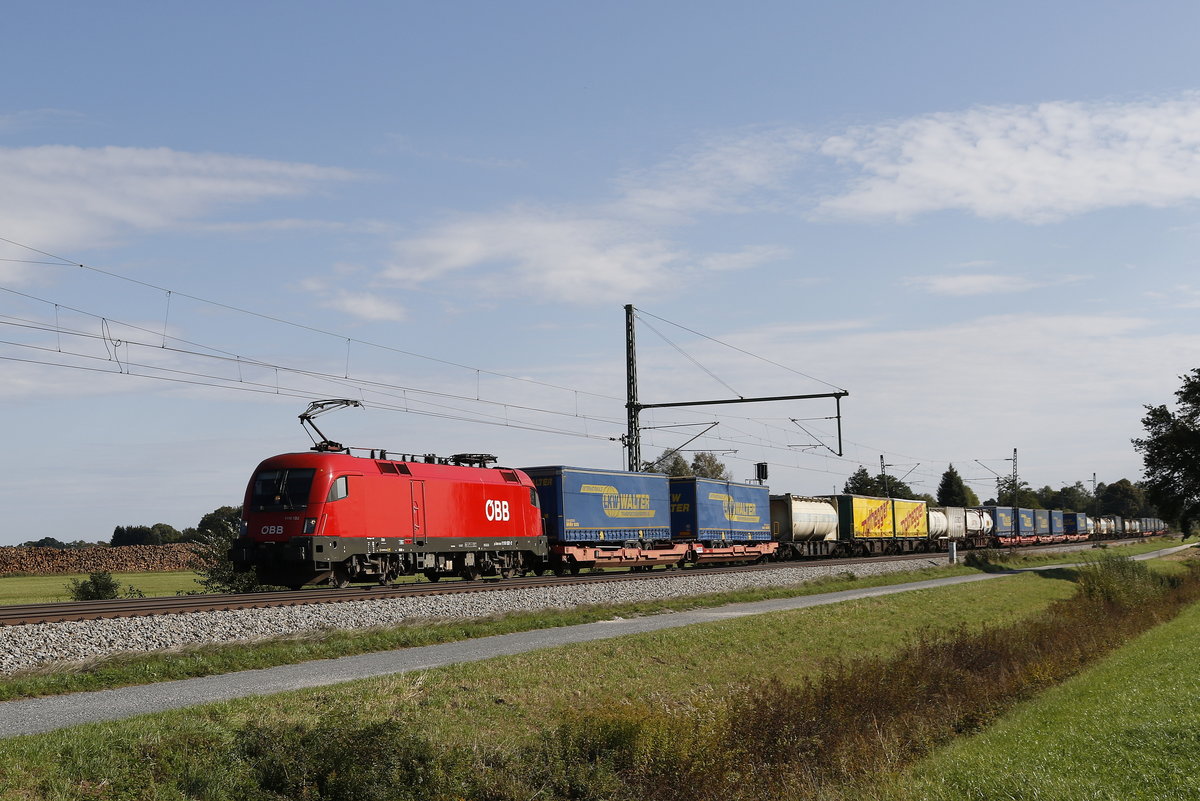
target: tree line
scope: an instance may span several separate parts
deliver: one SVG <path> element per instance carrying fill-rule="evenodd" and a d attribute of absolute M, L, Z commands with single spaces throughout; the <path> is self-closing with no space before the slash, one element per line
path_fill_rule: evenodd
<path fill-rule="evenodd" d="M 1098 483 L 1094 492 L 1080 481 L 1057 489 L 1048 485 L 1035 490 L 1026 482 L 1018 480 L 1015 492 L 1013 478 L 1007 477 L 999 480 L 996 493 L 981 502 L 978 495 L 970 488 L 951 463 L 942 475 L 936 495 L 916 492 L 907 483 L 884 472 L 873 476 L 862 466 L 844 483 L 843 491 L 849 494 L 922 500 L 940 506 L 970 507 L 985 506 L 1008 506 L 1037 509 L 1055 509 L 1070 512 L 1083 512 L 1093 516 L 1113 514 L 1125 517 L 1159 517 L 1158 509 L 1149 497 L 1145 486 L 1123 479 L 1110 484 Z"/>

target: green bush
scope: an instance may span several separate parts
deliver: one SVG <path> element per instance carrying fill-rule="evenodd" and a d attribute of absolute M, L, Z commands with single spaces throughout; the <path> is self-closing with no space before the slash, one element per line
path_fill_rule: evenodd
<path fill-rule="evenodd" d="M 144 597 L 144 593 L 130 584 L 123 593 L 118 582 L 108 571 L 92 572 L 86 580 L 72 579 L 66 588 L 72 599 L 77 601 L 88 600 L 109 600 L 121 597 L 132 598 Z"/>
<path fill-rule="evenodd" d="M 300 801 L 422 801 L 462 794 L 462 775 L 466 774 L 464 757 L 442 751 L 410 726 L 395 720 L 359 726 L 341 715 L 333 715 L 314 726 L 250 726 L 238 734 L 234 749 L 250 766 L 251 774 L 267 797 Z"/>
<path fill-rule="evenodd" d="M 1151 571 L 1147 565 L 1113 553 L 1104 553 L 1098 558 L 1079 568 L 1077 581 L 1081 592 L 1085 597 L 1108 604 L 1129 608 L 1150 603 L 1178 582 L 1164 575 Z"/>

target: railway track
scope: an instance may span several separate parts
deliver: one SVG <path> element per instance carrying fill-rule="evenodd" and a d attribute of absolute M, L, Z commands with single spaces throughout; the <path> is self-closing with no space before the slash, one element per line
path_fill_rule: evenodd
<path fill-rule="evenodd" d="M 693 571 L 657 570 L 652 572 L 588 573 L 578 575 L 447 581 L 338 589 L 326 587 L 313 587 L 305 590 L 239 594 L 193 595 L 0 606 L 0 626 L 13 626 L 29 624 L 230 610 L 336 603 L 340 602 L 487 592 L 596 583 L 657 580 L 687 574 Z M 935 552 L 878 557 L 833 559 L 795 562 L 775 562 L 756 565 L 698 568 L 705 576 L 768 569 L 802 569 L 817 564 L 834 567 L 881 561 L 923 561 L 947 557 L 945 553 Z M 1033 546 L 1022 551 L 1027 553 L 1050 549 L 1067 550 L 1071 548 L 1060 546 Z M 1078 543 L 1078 549 L 1089 549 L 1093 543 Z"/>

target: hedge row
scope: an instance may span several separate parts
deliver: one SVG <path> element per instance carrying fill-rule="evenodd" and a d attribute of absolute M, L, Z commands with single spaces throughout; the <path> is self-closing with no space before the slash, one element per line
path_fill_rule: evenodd
<path fill-rule="evenodd" d="M 112 547 L 93 547 L 69 549 L 18 547 L 0 547 L 0 575 L 23 574 L 53 575 L 90 573 L 100 571 L 113 572 L 156 572 L 190 570 L 200 568 L 200 561 L 193 544 L 176 543 L 165 545 L 147 545 Z"/>

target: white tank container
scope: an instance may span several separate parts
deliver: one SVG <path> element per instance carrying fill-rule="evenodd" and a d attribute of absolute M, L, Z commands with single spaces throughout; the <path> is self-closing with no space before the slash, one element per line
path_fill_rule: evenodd
<path fill-rule="evenodd" d="M 928 529 L 930 539 L 937 539 L 943 537 L 948 536 L 949 526 L 949 521 L 945 509 L 932 508 L 928 510 Z"/>
<path fill-rule="evenodd" d="M 975 537 L 982 536 L 987 536 L 991 534 L 994 524 L 991 515 L 981 509 L 967 509 L 965 512 L 965 529 L 967 536 Z"/>
<path fill-rule="evenodd" d="M 837 509 L 833 501 L 828 499 L 788 495 L 771 496 L 771 516 L 775 537 L 782 542 L 821 540 L 837 541 L 838 537 L 838 516 Z"/>

